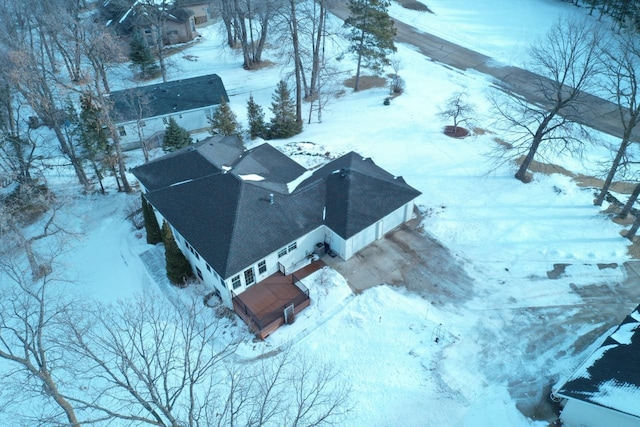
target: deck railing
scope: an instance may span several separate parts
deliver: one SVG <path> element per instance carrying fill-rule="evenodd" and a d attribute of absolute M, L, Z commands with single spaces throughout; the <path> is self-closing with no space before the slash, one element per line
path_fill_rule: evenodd
<path fill-rule="evenodd" d="M 260 331 L 264 327 L 261 321 L 245 303 L 232 291 L 231 292 L 233 305 L 235 310 L 240 314 L 244 314 L 248 319 L 251 323 L 249 325 L 251 329 L 257 328 L 256 332 Z"/>
<path fill-rule="evenodd" d="M 310 298 L 309 295 L 309 291 L 295 275 L 291 275 L 292 284 L 298 288 L 302 293 L 293 298 L 283 305 L 260 317 L 259 317 L 232 291 L 231 291 L 234 308 L 239 314 L 243 313 L 246 317 L 253 325 L 248 325 L 252 328 L 254 325 L 258 332 L 280 318 L 284 317 L 284 309 L 294 303 L 294 307 L 298 306 Z"/>

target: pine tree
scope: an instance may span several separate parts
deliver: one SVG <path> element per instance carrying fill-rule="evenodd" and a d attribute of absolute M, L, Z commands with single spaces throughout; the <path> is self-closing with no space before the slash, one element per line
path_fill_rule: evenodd
<path fill-rule="evenodd" d="M 109 139 L 106 126 L 102 123 L 101 116 L 100 107 L 92 95 L 88 93 L 85 93 L 80 96 L 80 105 L 81 109 L 79 117 L 78 129 L 79 143 L 83 150 L 83 155 L 91 164 L 97 177 L 101 187 L 101 191 L 104 195 L 105 191 L 103 184 L 103 172 L 105 168 L 110 168 L 117 178 L 114 166 L 116 161 L 112 146 Z"/>
<path fill-rule="evenodd" d="M 166 221 L 163 222 L 162 231 L 163 239 L 165 247 L 165 252 L 167 276 L 172 283 L 179 285 L 184 285 L 186 279 L 192 275 L 192 270 L 188 261 L 179 248 L 172 233 L 171 229 Z"/>
<path fill-rule="evenodd" d="M 147 238 L 147 243 L 153 245 L 162 242 L 162 233 L 159 226 L 158 222 L 152 207 L 146 200 L 143 193 L 141 194 L 142 210 Z"/>
<path fill-rule="evenodd" d="M 247 117 L 249 125 L 249 131 L 251 139 L 254 139 L 258 137 L 263 138 L 267 138 L 267 128 L 264 119 L 264 113 L 262 107 L 256 103 L 251 94 L 247 104 Z"/>
<path fill-rule="evenodd" d="M 149 47 L 145 41 L 141 32 L 137 31 L 134 34 L 130 43 L 130 52 L 129 57 L 134 65 L 138 66 L 140 69 L 140 74 L 143 79 L 154 76 L 158 73 L 159 69 L 154 56 Z"/>
<path fill-rule="evenodd" d="M 221 135 L 228 136 L 239 135 L 241 132 L 241 127 L 238 122 L 236 114 L 231 109 L 223 96 L 220 104 L 209 121 L 210 125 L 211 125 L 209 131 L 212 135 Z"/>
<path fill-rule="evenodd" d="M 192 143 L 192 139 L 189 134 L 187 130 L 178 125 L 174 118 L 170 118 L 167 128 L 165 132 L 163 143 L 163 150 L 166 152 L 171 152 L 187 146 Z"/>
<path fill-rule="evenodd" d="M 356 77 L 354 90 L 358 91 L 361 67 L 369 68 L 376 74 L 380 73 L 385 65 L 389 65 L 390 61 L 386 56 L 397 50 L 393 42 L 396 32 L 393 21 L 388 14 L 389 0 L 349 0 L 350 17 L 345 20 L 345 26 L 351 27 L 351 32 L 348 38 L 351 44 L 348 50 L 356 57 L 357 61 Z"/>
<path fill-rule="evenodd" d="M 269 137 L 272 139 L 283 138 L 287 138 L 302 132 L 302 122 L 296 119 L 295 104 L 291 97 L 291 94 L 285 82 L 281 80 L 278 84 L 275 92 L 272 96 L 272 103 L 270 109 L 273 114 L 269 129 Z"/>

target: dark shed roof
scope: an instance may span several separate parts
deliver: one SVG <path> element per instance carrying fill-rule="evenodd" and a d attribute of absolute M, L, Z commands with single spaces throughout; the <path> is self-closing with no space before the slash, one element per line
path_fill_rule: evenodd
<path fill-rule="evenodd" d="M 114 103 L 112 112 L 114 120 L 119 123 L 158 116 L 162 116 L 220 104 L 223 98 L 227 103 L 229 99 L 221 79 L 217 74 L 211 74 L 187 79 L 172 81 L 111 92 L 110 96 Z"/>
<path fill-rule="evenodd" d="M 573 398 L 635 416 L 640 418 L 640 306 L 638 306 L 603 343 L 570 377 L 559 389 L 556 393 L 561 396 Z"/>

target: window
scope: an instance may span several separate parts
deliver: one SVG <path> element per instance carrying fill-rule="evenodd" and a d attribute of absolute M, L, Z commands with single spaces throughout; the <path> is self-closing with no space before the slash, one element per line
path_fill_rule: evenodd
<path fill-rule="evenodd" d="M 196 268 L 196 272 L 198 276 L 201 279 L 199 280 L 204 280 L 203 277 L 201 270 L 197 267 Z"/>
<path fill-rule="evenodd" d="M 212 272 L 212 270 L 209 264 L 206 264 L 206 267 L 209 272 Z"/>
<path fill-rule="evenodd" d="M 244 271 L 245 282 L 245 286 L 249 286 L 255 283 L 255 277 L 253 267 L 252 267 Z"/>
<path fill-rule="evenodd" d="M 164 117 L 162 118 L 163 124 L 168 125 L 168 118 L 166 117 Z"/>
<path fill-rule="evenodd" d="M 287 254 L 287 248 L 284 248 L 279 251 L 278 252 L 278 258 L 280 258 Z"/>
<path fill-rule="evenodd" d="M 293 250 L 297 249 L 297 242 L 295 242 L 291 243 L 288 247 L 288 252 L 292 252 Z"/>
<path fill-rule="evenodd" d="M 127 134 L 125 129 L 124 126 L 118 126 L 117 130 L 119 134 L 119 136 L 126 136 Z"/>
<path fill-rule="evenodd" d="M 194 252 L 194 254 L 197 260 L 200 260 L 199 254 L 196 252 Z"/>
<path fill-rule="evenodd" d="M 240 287 L 241 285 L 240 277 L 241 276 L 237 275 L 232 278 L 232 285 L 233 289 L 236 289 Z"/>
<path fill-rule="evenodd" d="M 266 266 L 266 262 L 267 261 L 263 260 L 258 263 L 258 268 L 259 274 L 264 274 L 266 271 L 267 270 Z"/>

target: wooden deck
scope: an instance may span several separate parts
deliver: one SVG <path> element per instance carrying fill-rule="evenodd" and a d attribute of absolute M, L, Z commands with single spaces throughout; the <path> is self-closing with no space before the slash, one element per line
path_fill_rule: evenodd
<path fill-rule="evenodd" d="M 290 275 L 284 275 L 278 272 L 270 276 L 264 280 L 250 287 L 242 293 L 233 298 L 234 311 L 244 320 L 260 339 L 264 339 L 271 333 L 285 324 L 284 309 L 293 303 L 295 315 L 310 305 L 308 290 L 299 281 L 326 265 L 323 261 L 317 260 Z"/>

